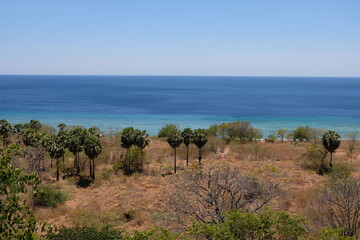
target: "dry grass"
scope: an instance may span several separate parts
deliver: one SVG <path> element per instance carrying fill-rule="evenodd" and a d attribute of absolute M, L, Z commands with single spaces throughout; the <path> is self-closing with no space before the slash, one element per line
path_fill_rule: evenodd
<path fill-rule="evenodd" d="M 93 185 L 87 188 L 76 188 L 73 178 L 62 180 L 57 183 L 62 191 L 68 194 L 69 200 L 64 204 L 52 209 L 36 208 L 35 213 L 39 220 L 53 223 L 59 226 L 74 226 L 108 224 L 123 228 L 127 231 L 142 230 L 157 226 L 178 228 L 178 220 L 169 209 L 169 201 L 176 177 L 171 175 L 163 177 L 162 174 L 172 171 L 173 163 L 173 152 L 166 142 L 155 138 L 151 138 L 151 143 L 146 149 L 146 164 L 145 172 L 131 176 L 125 176 L 120 172 L 114 172 L 111 165 L 119 160 L 121 155 L 120 144 L 117 139 L 104 139 L 104 152 L 97 161 L 96 172 L 97 179 Z M 306 206 L 314 191 L 324 183 L 325 178 L 312 171 L 305 170 L 295 162 L 306 150 L 305 145 L 295 145 L 291 143 L 254 143 L 244 144 L 232 143 L 227 146 L 214 147 L 217 140 L 213 140 L 206 149 L 203 164 L 224 164 L 239 168 L 243 172 L 264 180 L 280 185 L 283 190 L 283 195 L 277 198 L 272 207 L 293 213 L 306 214 Z M 344 145 L 335 155 L 334 164 L 340 163 L 347 164 L 355 176 L 360 176 L 360 155 L 358 151 L 349 158 Z M 185 168 L 185 147 L 181 146 L 178 151 L 178 162 L 180 169 Z M 195 146 L 190 146 L 190 162 L 193 164 L 197 162 L 197 156 L 198 152 Z M 51 183 L 53 175 L 45 174 L 44 179 Z M 67 161 L 71 162 L 73 157 L 69 154 Z M 87 174 L 87 165 L 84 165 L 84 173 Z M 87 159 L 82 155 L 83 160 Z"/>

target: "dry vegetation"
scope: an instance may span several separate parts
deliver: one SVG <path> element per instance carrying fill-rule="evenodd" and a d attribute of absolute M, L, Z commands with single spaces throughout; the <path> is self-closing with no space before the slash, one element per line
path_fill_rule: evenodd
<path fill-rule="evenodd" d="M 107 136 L 102 138 L 103 152 L 96 161 L 96 173 L 97 179 L 89 188 L 80 188 L 75 185 L 76 177 L 70 177 L 54 182 L 54 174 L 44 173 L 42 177 L 44 181 L 55 185 L 69 196 L 69 200 L 55 208 L 46 208 L 36 207 L 35 212 L 37 219 L 61 226 L 73 227 L 87 225 L 109 224 L 129 232 L 147 229 L 156 226 L 161 226 L 178 230 L 183 228 L 186 222 L 173 212 L 172 201 L 173 193 L 181 183 L 185 171 L 185 148 L 183 144 L 178 150 L 178 164 L 179 170 L 176 175 L 172 175 L 173 157 L 173 152 L 166 141 L 156 138 L 150 138 L 150 144 L 145 148 L 146 154 L 146 164 L 144 173 L 124 176 L 121 171 L 114 171 L 112 166 L 123 157 L 124 151 L 120 146 L 119 138 Z M 308 206 L 315 192 L 326 182 L 328 177 L 319 175 L 314 171 L 305 169 L 302 163 L 307 145 L 312 143 L 271 143 L 257 142 L 242 144 L 232 141 L 228 146 L 218 138 L 210 138 L 204 150 L 203 167 L 218 166 L 227 166 L 231 169 L 236 169 L 243 174 L 280 187 L 281 192 L 269 205 L 275 209 L 307 216 L 311 215 Z M 347 141 L 342 141 L 341 146 L 336 153 L 334 160 L 334 165 L 344 165 L 349 168 L 354 176 L 360 176 L 360 156 L 358 147 L 351 155 L 348 151 Z M 191 144 L 190 153 L 191 159 L 189 168 L 197 168 L 197 149 Z M 73 159 L 72 153 L 67 153 L 64 168 L 71 166 Z M 88 174 L 87 163 L 83 165 L 84 174 Z M 82 161 L 89 161 L 85 156 L 81 155 Z"/>

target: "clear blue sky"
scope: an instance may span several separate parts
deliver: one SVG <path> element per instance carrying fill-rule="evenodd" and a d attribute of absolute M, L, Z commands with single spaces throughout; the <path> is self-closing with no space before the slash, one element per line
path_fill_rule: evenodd
<path fill-rule="evenodd" d="M 360 76 L 360 0 L 216 0 L 52 0 L 0 0 L 0 74 L 108 74 L 131 75 L 204 75 L 281 76 Z"/>

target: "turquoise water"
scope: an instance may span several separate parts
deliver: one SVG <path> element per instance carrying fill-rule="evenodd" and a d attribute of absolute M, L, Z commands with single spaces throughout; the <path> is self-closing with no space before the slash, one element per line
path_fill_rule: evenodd
<path fill-rule="evenodd" d="M 318 128 L 331 129 L 339 132 L 344 136 L 348 133 L 360 130 L 360 78 L 312 78 L 258 77 L 210 77 L 124 76 L 11 76 L 1 75 L 0 80 L 0 118 L 6 119 L 12 123 L 25 122 L 31 119 L 37 119 L 49 125 L 54 126 L 61 122 L 71 125 L 96 126 L 107 132 L 120 130 L 129 126 L 147 130 L 151 135 L 155 135 L 162 126 L 169 123 L 177 124 L 181 128 L 187 127 L 196 128 L 206 128 L 215 123 L 242 120 L 250 121 L 254 126 L 260 128 L 265 135 L 280 128 L 291 129 L 304 125 Z"/>

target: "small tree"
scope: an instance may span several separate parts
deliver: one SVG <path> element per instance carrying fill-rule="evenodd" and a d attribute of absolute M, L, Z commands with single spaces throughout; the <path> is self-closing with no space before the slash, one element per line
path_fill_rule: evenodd
<path fill-rule="evenodd" d="M 287 130 L 285 129 L 281 129 L 281 128 L 277 131 L 277 135 L 281 140 L 282 143 L 287 132 Z"/>
<path fill-rule="evenodd" d="M 180 132 L 175 132 L 173 135 L 167 138 L 167 141 L 169 144 L 174 150 L 174 173 L 176 173 L 177 166 L 176 165 L 176 149 L 180 146 L 182 142 L 182 138 L 180 134 Z"/>
<path fill-rule="evenodd" d="M 20 201 L 19 195 L 27 192 L 27 186 L 36 187 L 40 182 L 40 180 L 36 174 L 25 174 L 11 165 L 11 156 L 4 154 L 0 148 L 0 239 L 33 239 L 32 233 L 36 230 L 36 220 L 28 205 L 25 201 Z"/>
<path fill-rule="evenodd" d="M 0 121 L 0 136 L 2 140 L 4 148 L 5 147 L 10 143 L 10 142 L 9 138 L 11 133 L 13 132 L 13 128 L 12 128 L 11 124 L 4 119 L 3 119 L 1 120 Z"/>
<path fill-rule="evenodd" d="M 306 141 L 310 141 L 310 140 L 312 137 L 312 131 L 310 127 L 306 126 L 300 126 L 294 130 L 289 134 L 294 141 L 301 141 L 299 142 Z"/>
<path fill-rule="evenodd" d="M 330 166 L 331 168 L 333 166 L 332 159 L 333 161 L 332 156 L 333 154 L 340 145 L 340 135 L 334 131 L 329 131 L 325 133 L 322 138 L 324 148 L 330 153 Z"/>
<path fill-rule="evenodd" d="M 94 159 L 97 158 L 102 151 L 102 146 L 99 137 L 92 135 L 90 135 L 85 139 L 84 146 L 85 153 L 88 157 L 90 161 L 90 166 L 89 164 L 90 170 L 90 177 L 93 179 L 91 180 L 95 180 L 95 164 Z"/>
<path fill-rule="evenodd" d="M 193 141 L 193 131 L 189 128 L 185 128 L 182 132 L 181 134 L 182 138 L 183 141 L 186 147 L 186 165 L 188 168 L 189 158 L 189 146 Z"/>
<path fill-rule="evenodd" d="M 58 136 L 54 135 L 50 135 L 50 136 L 47 140 L 46 148 L 51 158 L 56 160 L 56 180 L 57 180 L 61 179 L 59 177 L 60 173 L 59 172 L 60 162 L 60 158 L 62 158 L 64 156 L 65 152 L 64 146 L 63 145 L 59 140 Z"/>
<path fill-rule="evenodd" d="M 162 138 L 160 137 L 164 137 L 166 138 L 172 136 L 176 131 L 177 133 L 178 129 L 176 125 L 172 124 L 168 124 L 163 127 L 162 127 L 158 133 L 157 137 Z"/>
<path fill-rule="evenodd" d="M 202 148 L 207 142 L 208 141 L 206 131 L 203 129 L 196 129 L 198 130 L 194 130 L 193 137 L 193 142 L 197 147 L 199 150 L 199 158 L 198 156 L 199 161 L 199 165 L 201 165 L 202 155 Z"/>

